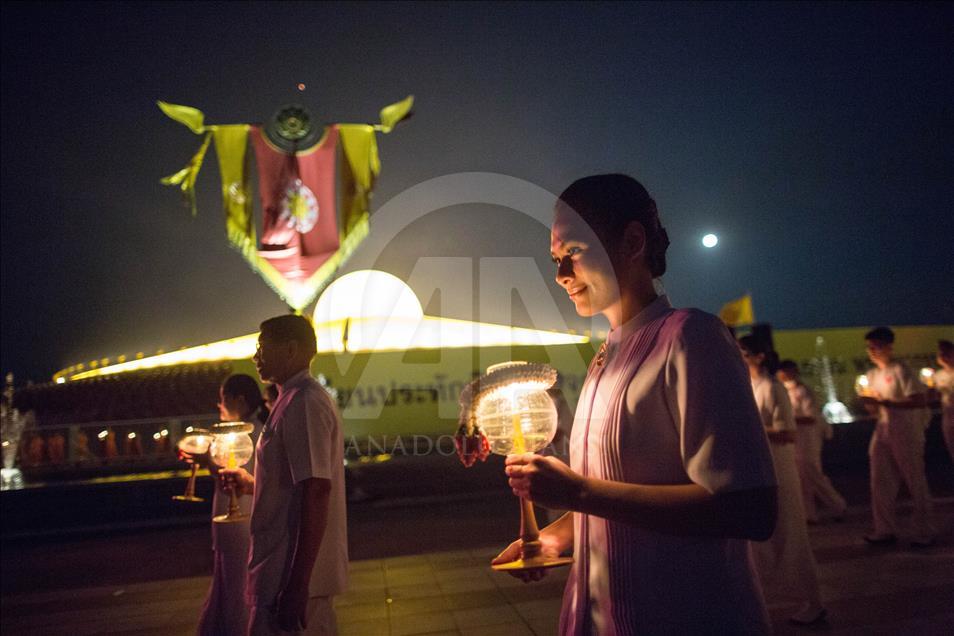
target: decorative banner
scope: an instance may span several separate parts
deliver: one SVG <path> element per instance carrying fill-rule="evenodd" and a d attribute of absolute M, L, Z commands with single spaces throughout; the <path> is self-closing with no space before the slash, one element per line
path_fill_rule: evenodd
<path fill-rule="evenodd" d="M 751 294 L 746 294 L 745 296 L 731 301 L 727 303 L 720 309 L 719 314 L 720 319 L 729 327 L 734 327 L 753 324 L 755 321 L 753 308 Z"/>
<path fill-rule="evenodd" d="M 204 125 L 204 114 L 193 107 L 157 102 L 163 112 L 205 139 L 188 166 L 161 181 L 165 185 L 178 185 L 196 214 L 195 184 L 208 147 L 213 140 L 218 154 L 227 237 L 255 271 L 296 311 L 301 312 L 325 287 L 369 231 L 370 195 L 380 168 L 375 132 L 389 133 L 396 124 L 410 115 L 413 95 L 380 111 L 381 124 L 330 124 L 319 130 L 310 125 L 308 112 L 300 106 L 286 106 L 267 124 Z M 253 211 L 248 154 L 249 137 L 254 150 L 262 212 L 261 244 L 257 241 Z"/>

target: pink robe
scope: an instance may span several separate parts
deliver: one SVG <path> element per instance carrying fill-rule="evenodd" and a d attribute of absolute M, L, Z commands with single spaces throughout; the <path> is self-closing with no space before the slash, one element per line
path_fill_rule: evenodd
<path fill-rule="evenodd" d="M 660 297 L 636 317 L 609 334 L 607 359 L 601 367 L 592 363 L 578 403 L 571 441 L 571 468 L 589 477 L 638 484 L 699 484 L 711 492 L 727 492 L 775 485 L 771 456 L 755 406 L 747 374 L 735 342 L 723 324 L 715 317 L 696 310 L 673 310 L 665 297 Z M 577 512 L 574 516 L 574 562 L 565 591 L 560 626 L 560 634 L 706 633 L 768 634 L 769 623 L 745 540 L 669 535 Z"/>

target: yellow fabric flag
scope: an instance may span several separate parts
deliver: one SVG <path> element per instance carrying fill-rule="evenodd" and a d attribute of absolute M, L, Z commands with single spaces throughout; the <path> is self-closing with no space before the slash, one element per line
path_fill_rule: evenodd
<path fill-rule="evenodd" d="M 370 194 L 374 186 L 374 182 L 380 171 L 380 165 L 374 127 L 362 124 L 340 124 L 338 128 L 343 152 L 347 161 L 340 174 L 342 199 L 341 205 L 342 221 L 339 230 L 342 238 L 348 235 L 353 228 L 366 219 L 370 209 Z"/>
<path fill-rule="evenodd" d="M 755 320 L 751 294 L 747 294 L 742 297 L 731 301 L 727 303 L 720 309 L 719 314 L 720 319 L 727 325 L 731 327 L 754 324 Z"/>
<path fill-rule="evenodd" d="M 364 124 L 338 124 L 343 152 L 347 160 L 347 166 L 350 170 L 341 175 L 343 199 L 342 204 L 342 222 L 339 229 L 342 239 L 350 234 L 352 230 L 366 225 L 370 211 L 370 195 L 381 168 L 375 132 L 389 133 L 399 122 L 410 115 L 414 102 L 414 98 L 412 94 L 403 100 L 384 107 L 380 112 L 381 123 L 375 126 Z"/>
<path fill-rule="evenodd" d="M 157 103 L 161 110 L 168 116 L 174 120 L 186 126 L 196 134 L 200 134 L 206 130 L 204 123 L 204 113 L 201 111 L 192 107 L 164 102 L 160 100 Z"/>
<path fill-rule="evenodd" d="M 161 179 L 160 182 L 165 185 L 179 185 L 187 203 L 191 205 L 192 215 L 196 217 L 195 185 L 199 172 L 201 168 L 212 137 L 212 132 L 208 132 L 198 151 L 193 157 L 188 165 L 174 174 Z"/>
<path fill-rule="evenodd" d="M 245 124 L 215 126 L 214 130 L 215 144 L 219 160 L 223 204 L 226 220 L 226 227 L 229 240 L 247 258 L 253 255 L 257 247 L 253 211 L 253 198 L 250 187 L 246 158 L 250 125 Z"/>
<path fill-rule="evenodd" d="M 384 107 L 380 112 L 380 117 L 381 123 L 379 127 L 382 132 L 389 133 L 398 123 L 409 115 L 413 107 L 414 99 L 412 95 L 399 102 Z"/>

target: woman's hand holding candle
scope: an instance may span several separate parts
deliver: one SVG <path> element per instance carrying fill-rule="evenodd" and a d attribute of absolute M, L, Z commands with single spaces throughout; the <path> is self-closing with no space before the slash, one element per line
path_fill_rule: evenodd
<path fill-rule="evenodd" d="M 237 495 L 241 496 L 247 494 L 252 494 L 254 490 L 254 477 L 243 468 L 238 467 L 236 468 L 224 468 L 219 470 L 218 475 L 222 488 L 227 491 L 234 488 Z"/>
<path fill-rule="evenodd" d="M 510 485 L 515 495 L 527 498 L 544 507 L 575 510 L 585 488 L 585 478 L 571 470 L 567 465 L 555 458 L 542 456 L 530 453 L 508 455 L 505 464 Z"/>

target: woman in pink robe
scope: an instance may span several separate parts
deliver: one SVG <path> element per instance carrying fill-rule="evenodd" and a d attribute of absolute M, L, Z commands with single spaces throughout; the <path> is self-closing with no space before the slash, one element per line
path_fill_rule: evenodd
<path fill-rule="evenodd" d="M 660 223 L 653 200 L 639 183 L 625 175 L 601 175 L 576 181 L 559 197 L 550 242 L 558 280 L 582 317 L 601 313 L 610 321 L 611 333 L 591 364 L 577 407 L 571 438 L 571 466 L 551 458 L 530 454 L 508 456 L 507 471 L 515 495 L 529 497 L 540 505 L 572 511 L 540 531 L 545 554 L 554 555 L 572 549 L 575 560 L 564 595 L 560 634 L 708 633 L 763 634 L 769 631 L 768 619 L 746 542 L 770 537 L 776 517 L 776 492 L 772 461 L 738 349 L 727 329 L 717 318 L 697 310 L 676 310 L 657 292 L 653 281 L 664 273 L 668 238 Z M 493 562 L 504 563 L 520 557 L 519 540 L 503 551 Z M 516 574 L 529 581 L 543 577 L 543 570 Z"/>
<path fill-rule="evenodd" d="M 248 608 L 245 601 L 245 593 L 249 554 L 250 531 L 248 518 L 233 523 L 212 523 L 213 570 L 211 583 L 201 612 L 196 632 L 198 636 L 225 636 L 245 633 L 248 623 Z M 268 415 L 258 384 L 253 377 L 243 374 L 234 374 L 227 377 L 221 385 L 218 406 L 221 419 L 225 422 L 246 422 L 255 425 L 250 437 L 256 442 Z M 212 518 L 228 513 L 231 497 L 216 478 L 212 510 Z M 214 475 L 219 471 L 207 455 L 195 456 L 180 450 L 180 458 L 190 463 L 197 461 L 207 466 Z M 242 513 L 249 515 L 253 497 L 245 494 L 237 499 Z M 254 473 L 254 455 L 244 469 Z"/>

